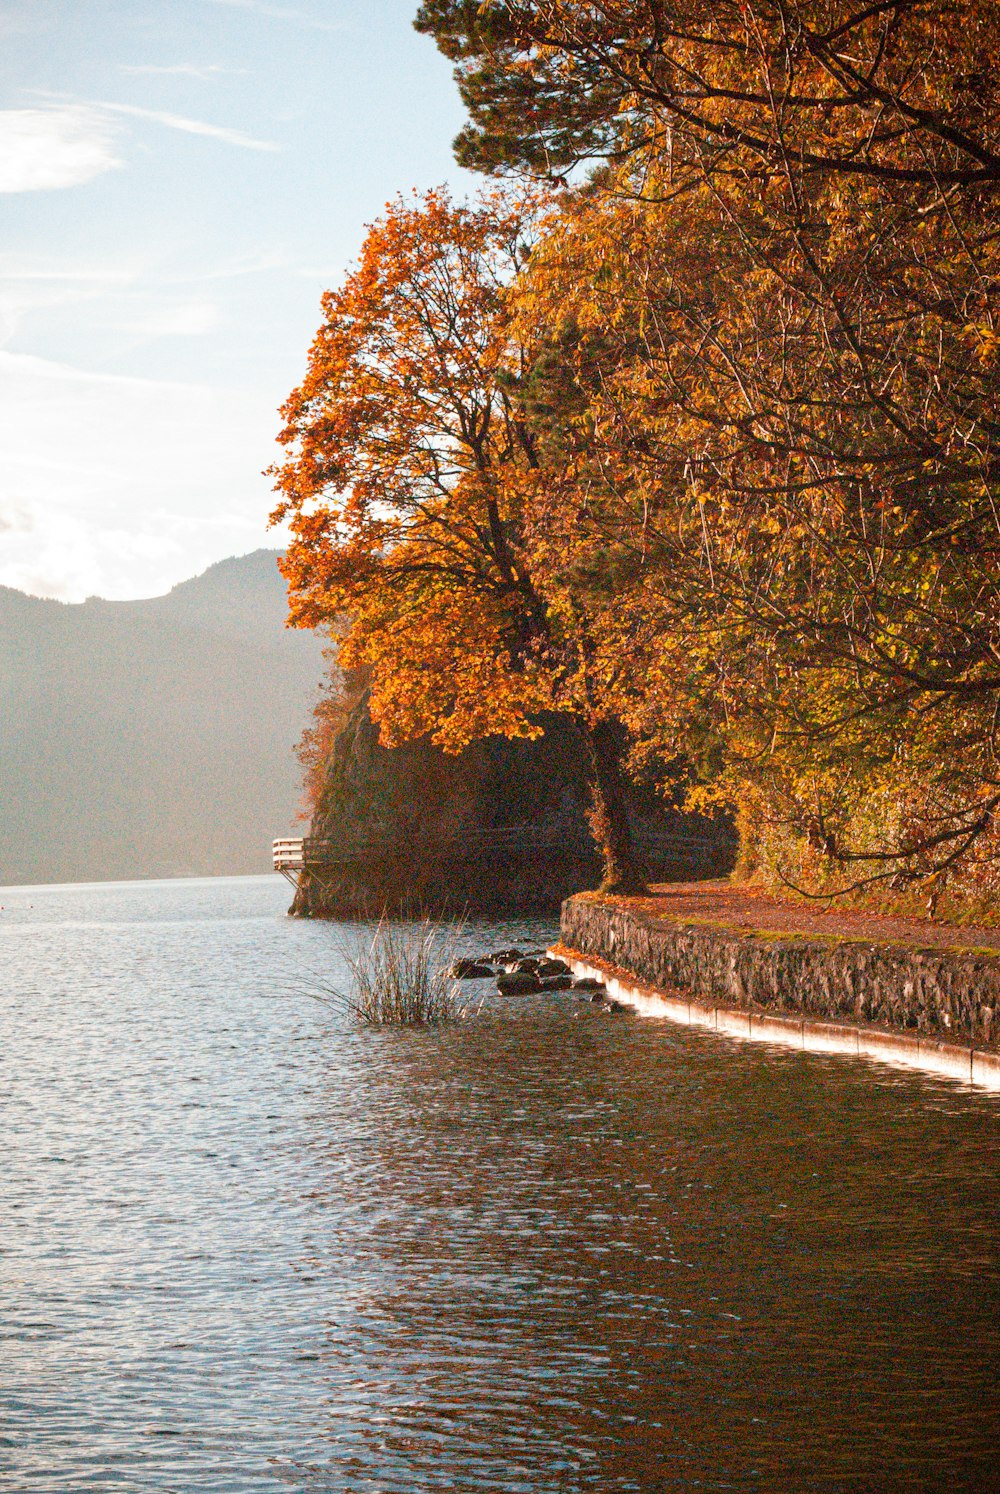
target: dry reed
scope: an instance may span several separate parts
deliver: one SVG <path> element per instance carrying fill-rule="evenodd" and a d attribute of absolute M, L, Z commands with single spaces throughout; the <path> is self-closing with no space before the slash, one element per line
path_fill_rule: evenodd
<path fill-rule="evenodd" d="M 472 1004 L 462 998 L 458 983 L 449 972 L 457 957 L 462 925 L 439 925 L 428 920 L 414 924 L 380 921 L 371 938 L 361 937 L 339 951 L 353 978 L 350 995 L 320 981 L 320 990 L 309 993 L 368 1026 L 429 1026 L 456 1021 L 470 1014 Z"/>

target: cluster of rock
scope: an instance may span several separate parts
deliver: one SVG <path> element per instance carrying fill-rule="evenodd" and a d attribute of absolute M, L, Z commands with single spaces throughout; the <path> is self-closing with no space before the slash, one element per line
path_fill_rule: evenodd
<path fill-rule="evenodd" d="M 498 994 L 510 996 L 569 990 L 592 993 L 590 999 L 603 1000 L 606 994 L 605 984 L 591 977 L 575 978 L 565 962 L 542 951 L 523 952 L 516 949 L 505 949 L 478 957 L 460 959 L 451 967 L 450 976 L 459 980 L 496 978 Z"/>

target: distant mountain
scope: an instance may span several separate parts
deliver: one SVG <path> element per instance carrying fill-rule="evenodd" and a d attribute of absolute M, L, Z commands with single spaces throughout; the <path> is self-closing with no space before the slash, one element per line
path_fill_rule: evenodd
<path fill-rule="evenodd" d="M 292 750 L 308 718 L 323 672 L 322 641 L 314 635 L 284 628 L 287 598 L 272 549 L 220 562 L 162 597 L 133 601 L 90 600 L 69 605 L 0 587 L 0 884 L 259 872 L 269 869 L 271 837 L 294 831 L 301 773 Z"/>

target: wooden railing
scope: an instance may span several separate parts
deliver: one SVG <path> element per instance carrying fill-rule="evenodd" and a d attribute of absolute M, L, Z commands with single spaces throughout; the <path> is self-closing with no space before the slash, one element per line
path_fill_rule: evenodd
<path fill-rule="evenodd" d="M 273 843 L 273 864 L 275 870 L 281 872 L 298 871 L 304 869 L 306 864 L 305 853 L 305 837 L 275 839 Z"/>
<path fill-rule="evenodd" d="M 287 875 L 314 868 L 319 869 L 346 864 L 371 855 L 397 855 L 402 848 L 408 856 L 443 856 L 494 848 L 517 852 L 563 850 L 585 855 L 595 853 L 594 841 L 583 827 L 565 828 L 523 825 L 443 834 L 416 832 L 407 835 L 378 833 L 356 836 L 344 844 L 313 837 L 275 839 L 273 843 L 273 868 Z M 632 837 L 639 848 L 667 860 L 680 862 L 694 870 L 708 868 L 719 850 L 718 841 L 708 836 L 677 830 L 658 830 L 635 826 Z"/>

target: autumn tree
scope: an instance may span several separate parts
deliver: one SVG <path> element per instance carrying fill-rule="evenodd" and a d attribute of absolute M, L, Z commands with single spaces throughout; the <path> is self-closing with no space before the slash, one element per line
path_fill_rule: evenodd
<path fill-rule="evenodd" d="M 391 213 L 373 230 L 357 273 L 329 300 L 306 382 L 289 403 L 281 508 L 296 524 L 288 571 L 296 613 L 304 623 L 348 616 L 347 658 L 374 670 L 376 710 L 388 739 L 430 729 L 452 751 L 485 731 L 526 732 L 540 708 L 578 713 L 595 755 L 596 811 L 614 881 L 626 880 L 629 854 L 617 759 L 624 722 L 637 754 L 696 765 L 773 839 L 776 872 L 813 891 L 946 876 L 959 866 L 998 864 L 1000 671 L 998 466 L 998 96 L 994 70 L 1000 12 L 985 0 L 888 0 L 879 6 L 795 0 L 425 0 L 417 20 L 455 60 L 471 119 L 457 146 L 465 164 L 573 182 L 544 218 L 499 196 L 467 211 L 440 199 Z M 527 220 L 539 237 L 528 260 L 522 247 Z"/>
<path fill-rule="evenodd" d="M 991 0 L 682 0 L 422 0 L 416 22 L 455 63 L 459 86 L 471 119 L 455 144 L 462 164 L 488 170 L 526 169 L 537 174 L 563 174 L 584 162 L 666 150 L 678 180 L 707 176 L 760 178 L 791 163 L 801 176 L 920 185 L 941 189 L 1000 183 L 1000 91 L 992 60 L 1000 50 L 1000 16 Z"/>
<path fill-rule="evenodd" d="M 579 419 L 579 444 L 594 478 L 574 543 L 579 553 L 611 555 L 615 606 L 603 610 L 604 647 L 630 658 L 628 699 L 618 702 L 638 739 L 693 758 L 706 752 L 736 795 L 761 790 L 770 817 L 788 822 L 827 858 L 842 885 L 941 872 L 990 836 L 1000 802 L 994 725 L 1000 685 L 996 667 L 998 523 L 993 504 L 996 346 L 986 321 L 967 322 L 971 306 L 988 316 L 990 303 L 976 275 L 993 253 L 988 232 L 963 233 L 949 215 L 907 215 L 876 227 L 856 201 L 850 224 L 790 225 L 779 241 L 754 239 L 716 192 L 659 201 L 591 192 L 564 206 L 518 288 L 522 314 L 539 327 L 573 324 L 577 387 L 588 395 Z"/>
<path fill-rule="evenodd" d="M 572 324 L 579 387 L 589 391 L 577 432 L 594 480 L 575 549 L 604 554 L 618 599 L 601 617 L 631 661 L 625 713 L 638 740 L 707 753 L 720 783 L 797 837 L 810 886 L 826 888 L 940 875 L 976 859 L 996 861 L 1000 785 L 995 725 L 1000 701 L 997 476 L 997 185 L 1000 180 L 1000 100 L 995 69 L 1000 11 L 984 0 L 892 0 L 873 6 L 826 0 L 424 0 L 417 21 L 454 60 L 471 121 L 456 143 L 460 159 L 481 168 L 563 178 L 584 163 L 604 163 L 566 202 L 519 292 L 533 335 Z"/>
<path fill-rule="evenodd" d="M 544 462 L 522 391 L 534 354 L 514 333 L 508 306 L 509 287 L 523 269 L 540 206 L 536 196 L 489 193 L 473 206 L 454 205 L 442 191 L 419 201 L 395 202 L 369 231 L 357 268 L 323 298 L 323 321 L 311 350 L 306 378 L 284 406 L 286 460 L 275 472 L 281 499 L 273 519 L 291 521 L 292 539 L 283 562 L 294 624 L 338 631 L 340 665 L 369 672 L 372 713 L 388 746 L 425 733 L 451 753 L 486 735 L 534 736 L 537 713 L 551 709 L 571 714 L 585 733 L 592 764 L 593 825 L 604 855 L 606 886 L 637 886 L 620 762 L 622 733 L 611 695 L 601 688 L 583 620 L 570 598 L 548 583 L 530 549 L 541 495 L 568 478 Z"/>

